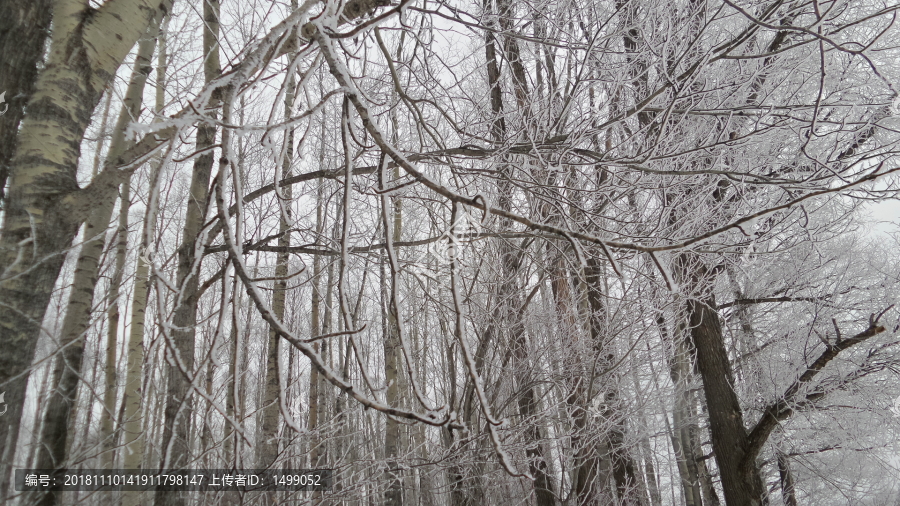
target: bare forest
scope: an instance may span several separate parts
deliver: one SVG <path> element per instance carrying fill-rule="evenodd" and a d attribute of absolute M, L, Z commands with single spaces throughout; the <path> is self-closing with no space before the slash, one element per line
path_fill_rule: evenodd
<path fill-rule="evenodd" d="M 900 3 L 882 0 L 2 0 L 0 12 L 0 504 L 65 505 L 628 506 L 900 506 L 900 219 Z M 51 479 L 77 470 L 332 469 L 328 491 L 21 490 L 16 469 L 50 470 Z"/>

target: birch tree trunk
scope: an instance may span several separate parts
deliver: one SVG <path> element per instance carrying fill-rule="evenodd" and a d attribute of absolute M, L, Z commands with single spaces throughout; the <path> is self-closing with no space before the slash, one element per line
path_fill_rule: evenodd
<path fill-rule="evenodd" d="M 96 10 L 79 0 L 56 0 L 53 4 L 53 23 L 50 52 L 45 68 L 39 75 L 17 138 L 17 149 L 10 168 L 9 187 L 0 242 L 0 338 L 0 348 L 7 350 L 0 358 L 0 384 L 6 384 L 7 419 L 20 419 L 27 375 L 51 293 L 62 264 L 64 252 L 71 244 L 81 223 L 97 200 L 96 192 L 79 190 L 75 178 L 82 138 L 103 90 L 107 87 L 130 49 L 160 12 L 170 10 L 171 1 L 125 0 L 106 3 Z M 18 426 L 17 422 L 0 424 L 0 455 L 6 455 Z M 8 476 L 8 465 L 5 459 L 0 466 L 0 476 Z"/>
<path fill-rule="evenodd" d="M 122 401 L 122 414 L 123 451 L 122 464 L 124 469 L 140 469 L 145 457 L 144 449 L 147 436 L 143 427 L 142 413 L 143 409 L 143 377 L 145 357 L 143 340 L 144 336 L 146 311 L 148 298 L 150 266 L 148 262 L 153 258 L 153 236 L 156 226 L 156 219 L 159 200 L 159 182 L 162 163 L 158 158 L 151 162 L 151 171 L 149 179 L 149 198 L 143 221 L 133 292 L 130 327 L 125 351 L 127 359 Z M 168 15 L 161 24 L 159 32 L 156 77 L 155 111 L 157 115 L 162 112 L 165 102 L 165 88 L 167 61 L 166 26 L 168 22 Z M 144 493 L 133 491 L 124 491 L 123 496 L 123 506 L 140 506 Z"/>
<path fill-rule="evenodd" d="M 114 425 L 118 385 L 117 378 L 118 363 L 116 356 L 118 341 L 120 287 L 127 258 L 128 232 L 128 219 L 130 208 L 130 177 L 120 185 L 120 206 L 116 245 L 115 266 L 108 296 L 109 303 L 107 323 L 107 353 L 105 371 L 106 388 L 104 398 L 104 405 L 108 416 L 103 417 L 101 428 L 101 437 L 105 442 L 104 450 L 106 456 L 104 462 L 105 468 L 112 468 L 115 454 L 112 449 L 115 444 Z M 157 41 L 163 41 L 162 19 L 158 19 L 149 29 L 145 39 L 140 43 L 133 73 L 134 90 L 127 90 L 122 112 L 119 117 L 108 155 L 109 159 L 116 159 L 121 153 L 122 149 L 115 149 L 115 143 L 130 121 L 137 121 L 140 114 L 143 93 L 147 78 L 151 69 L 151 57 Z M 158 61 L 163 67 L 157 69 L 156 112 L 162 111 L 163 101 L 160 76 L 164 78 L 165 48 L 164 42 L 159 45 L 160 53 Z M 135 290 L 143 288 L 143 297 L 146 302 L 146 282 L 136 280 Z M 155 182 L 158 177 L 158 162 L 153 162 L 157 165 L 151 169 L 151 180 Z M 138 273 L 146 277 L 147 266 L 138 266 Z M 140 309 L 141 323 L 140 328 L 142 336 L 144 310 Z M 126 147 L 132 143 L 127 141 L 122 145 Z M 124 118 L 126 105 L 128 117 Z"/>
<path fill-rule="evenodd" d="M 116 201 L 114 189 L 107 188 L 99 203 L 95 205 L 85 224 L 84 234 L 85 240 L 77 260 L 72 288 L 61 330 L 62 351 L 53 369 L 51 384 L 55 390 L 46 412 L 41 437 L 42 443 L 37 465 L 43 469 L 55 468 L 61 471 L 65 469 L 67 456 L 73 438 L 71 434 L 79 382 L 84 375 L 84 337 L 90 325 L 92 303 L 108 227 Z M 148 29 L 149 36 L 141 40 L 121 111 L 118 118 L 109 151 L 109 159 L 115 159 L 129 146 L 124 134 L 129 123 L 137 119 L 140 113 L 144 86 L 150 69 L 149 63 L 155 48 L 159 19 L 155 19 Z M 108 344 L 107 389 L 111 391 L 112 407 L 104 418 L 103 433 L 107 440 L 103 444 L 111 449 L 111 421 L 115 416 L 115 337 L 118 321 L 109 321 L 113 342 Z M 56 504 L 61 497 L 59 491 L 45 495 L 40 503 L 48 506 Z M 131 184 L 127 180 L 122 187 Z M 117 282 L 115 274 L 112 283 Z M 124 257 L 124 247 L 121 252 Z"/>
<path fill-rule="evenodd" d="M 111 451 L 115 443 L 114 434 L 115 430 L 114 423 L 117 418 L 116 403 L 118 395 L 117 368 L 118 330 L 120 319 L 119 305 L 120 291 L 127 254 L 128 220 L 128 215 L 130 208 L 130 181 L 121 185 L 120 209 L 117 232 L 116 249 L 114 273 L 110 281 L 110 286 L 108 296 L 106 355 L 104 370 L 105 389 L 104 394 L 104 405 L 105 415 L 101 421 L 101 437 L 104 442 L 104 468 L 114 468 L 115 452 Z"/>

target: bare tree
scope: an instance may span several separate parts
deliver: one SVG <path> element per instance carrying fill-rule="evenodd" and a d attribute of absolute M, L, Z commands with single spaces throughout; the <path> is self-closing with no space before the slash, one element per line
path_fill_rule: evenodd
<path fill-rule="evenodd" d="M 11 149 L 0 239 L 0 347 L 0 394 L 9 406 L 0 433 L 4 480 L 37 449 L 35 466 L 73 470 L 121 465 L 128 469 L 334 468 L 331 491 L 155 493 L 158 504 L 525 504 L 742 506 L 895 502 L 892 413 L 900 346 L 896 333 L 897 261 L 864 215 L 872 204 L 897 198 L 896 7 L 862 2 L 651 0 L 434 2 L 365 0 L 292 2 L 287 10 L 262 2 L 150 4 L 128 0 L 55 0 L 46 13 L 25 9 L 5 27 L 36 43 L 42 36 L 24 22 L 53 23 L 48 50 L 0 56 L 13 70 L 0 83 L 20 90 L 0 122 L 0 140 Z M 159 20 L 169 18 L 159 43 L 155 108 L 141 106 Z M 106 111 L 125 97 L 109 149 L 102 142 Z M 118 502 L 119 494 L 77 492 L 73 502 Z M 140 240 L 129 240 L 129 213 L 143 213 Z M 126 504 L 145 503 L 150 494 L 122 493 Z M 65 503 L 71 496 L 50 493 L 40 500 Z M 7 485 L 3 498 L 14 501 L 21 492 Z M 133 50 L 135 68 L 120 68 Z M 42 403 L 41 384 L 54 393 Z M 75 271 L 60 268 L 68 255 Z"/>

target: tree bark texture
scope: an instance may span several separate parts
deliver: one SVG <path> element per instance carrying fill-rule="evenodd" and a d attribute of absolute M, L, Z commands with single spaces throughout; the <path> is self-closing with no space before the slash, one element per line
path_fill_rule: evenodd
<path fill-rule="evenodd" d="M 134 44 L 160 12 L 170 9 L 171 1 L 155 2 L 128 0 L 104 4 L 99 10 L 77 1 L 59 0 L 52 5 L 53 28 L 49 55 L 44 69 L 39 74 L 17 137 L 15 155 L 9 169 L 9 191 L 5 201 L 3 229 L 0 246 L 0 347 L 8 351 L 0 356 L 0 385 L 5 385 L 10 419 L 20 419 L 28 368 L 31 364 L 42 321 L 66 252 L 97 196 L 80 192 L 75 177 L 82 138 L 101 94 Z M 17 430 L 18 422 L 0 427 L 0 455 L 6 455 L 15 438 L 11 432 Z M 7 476 L 7 464 L 4 460 L 0 474 Z"/>
<path fill-rule="evenodd" d="M 153 257 L 151 237 L 156 227 L 156 219 L 159 202 L 159 185 L 162 161 L 159 157 L 150 162 L 151 168 L 149 180 L 151 193 L 143 219 L 131 305 L 130 324 L 125 352 L 126 360 L 126 371 L 123 386 L 121 417 L 120 421 L 123 447 L 122 467 L 126 469 L 140 469 L 145 459 L 145 449 L 148 431 L 144 426 L 142 414 L 144 407 L 143 397 L 148 391 L 142 387 L 145 360 L 144 341 L 145 319 L 149 292 L 150 270 L 149 263 Z M 167 15 L 162 21 L 159 32 L 156 75 L 155 112 L 160 115 L 165 105 L 165 90 L 167 58 L 166 27 L 169 19 Z M 122 506 L 140 506 L 146 494 L 135 491 L 125 491 L 122 498 Z"/>
<path fill-rule="evenodd" d="M 94 207 L 85 223 L 84 230 L 85 240 L 77 259 L 73 283 L 61 331 L 63 349 L 54 366 L 51 383 L 55 389 L 46 413 L 41 435 L 42 443 L 37 465 L 43 469 L 57 468 L 60 472 L 65 471 L 67 456 L 72 440 L 69 429 L 74 420 L 74 412 L 80 380 L 86 373 L 83 358 L 86 334 L 90 326 L 91 310 L 108 228 L 116 201 L 115 188 L 105 190 L 104 198 Z M 136 120 L 140 112 L 144 87 L 151 68 L 149 64 L 155 47 L 159 20 L 157 18 L 148 29 L 148 35 L 140 43 L 131 77 L 116 125 L 109 151 L 112 159 L 128 148 L 124 133 L 128 124 Z M 46 506 L 55 504 L 61 499 L 60 492 L 45 494 L 41 504 Z M 107 370 L 115 371 L 115 340 L 107 346 L 113 352 L 107 356 Z M 102 422 L 106 438 L 112 439 L 111 423 Z M 111 336 L 115 336 L 118 318 L 109 321 Z M 115 418 L 114 400 L 112 408 L 103 419 L 110 421 Z M 114 373 L 113 382 L 106 387 L 115 391 Z"/>
<path fill-rule="evenodd" d="M 0 91 L 5 99 L 0 104 L 0 209 L 3 209 L 4 193 L 12 158 L 15 152 L 17 135 L 20 123 L 25 113 L 25 108 L 34 90 L 38 72 L 38 64 L 44 56 L 46 38 L 49 33 L 52 11 L 53 0 L 19 0 L 3 2 L 0 6 Z"/>
<path fill-rule="evenodd" d="M 766 502 L 766 492 L 753 456 L 749 455 L 750 443 L 743 418 L 743 413 L 734 387 L 735 383 L 730 361 L 725 346 L 724 337 L 718 315 L 715 309 L 715 299 L 709 295 L 688 299 L 687 308 L 691 337 L 697 356 L 697 367 L 703 380 L 704 391 L 709 412 L 711 437 L 727 506 L 760 506 Z M 701 265 L 690 279 L 697 284 L 705 278 L 706 273 Z"/>

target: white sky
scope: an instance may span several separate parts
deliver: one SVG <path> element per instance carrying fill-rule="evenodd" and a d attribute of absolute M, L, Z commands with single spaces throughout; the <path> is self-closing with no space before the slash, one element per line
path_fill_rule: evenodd
<path fill-rule="evenodd" d="M 873 232 L 889 234 L 900 232 L 900 200 L 890 200 L 869 205 L 870 220 L 873 226 Z"/>

